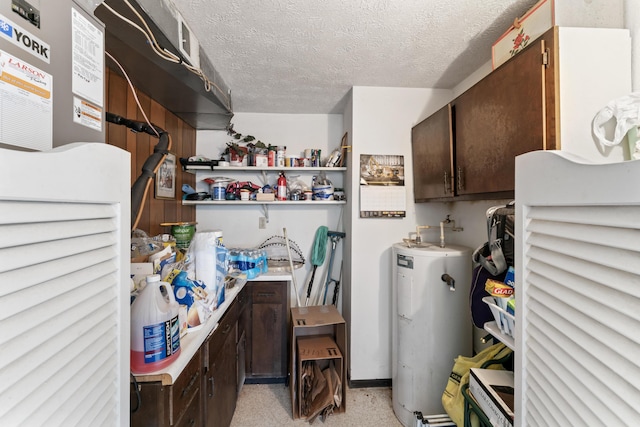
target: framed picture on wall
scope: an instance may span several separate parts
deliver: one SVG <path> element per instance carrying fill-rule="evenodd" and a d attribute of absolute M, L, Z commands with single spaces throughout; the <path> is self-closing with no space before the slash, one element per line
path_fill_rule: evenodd
<path fill-rule="evenodd" d="M 161 199 L 175 199 L 176 189 L 175 190 L 176 180 L 176 154 L 168 153 L 164 161 L 157 170 L 155 180 L 155 197 Z"/>

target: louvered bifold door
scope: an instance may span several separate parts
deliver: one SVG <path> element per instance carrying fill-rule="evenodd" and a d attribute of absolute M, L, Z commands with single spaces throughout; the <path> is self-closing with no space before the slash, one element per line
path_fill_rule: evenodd
<path fill-rule="evenodd" d="M 547 158 L 538 166 L 534 163 L 520 169 L 535 171 L 535 176 L 516 193 L 519 241 L 516 266 L 519 270 L 516 283 L 517 304 L 516 363 L 516 424 L 522 426 L 548 427 L 557 426 L 640 426 L 640 193 L 627 187 L 623 191 L 611 189 L 615 183 L 629 182 L 630 172 L 640 178 L 640 164 L 629 164 L 618 167 L 557 164 Z M 545 182 L 545 168 L 559 168 L 565 175 L 552 171 L 551 182 Z M 533 186 L 547 186 L 539 188 L 527 191 Z"/>
<path fill-rule="evenodd" d="M 128 157 L 101 144 L 102 148 L 67 150 L 65 154 L 87 164 L 65 172 L 48 176 L 49 180 L 61 180 L 57 194 L 50 184 L 42 184 L 40 194 L 14 196 L 4 188 L 0 204 L 0 426 L 100 426 L 127 425 L 128 419 L 128 357 L 128 290 L 126 264 L 124 260 L 128 258 L 128 171 L 121 177 L 108 176 L 105 172 L 129 169 Z M 19 157 L 21 162 L 46 157 L 46 153 L 25 153 L 19 155 L 2 151 L 3 156 Z M 66 163 L 51 153 L 53 163 L 63 169 Z M 70 188 L 80 189 L 74 200 L 69 199 Z M 108 157 L 107 169 L 99 166 L 105 161 Z M 24 170 L 37 175 L 42 170 Z M 113 198 L 124 196 L 125 202 Z"/>

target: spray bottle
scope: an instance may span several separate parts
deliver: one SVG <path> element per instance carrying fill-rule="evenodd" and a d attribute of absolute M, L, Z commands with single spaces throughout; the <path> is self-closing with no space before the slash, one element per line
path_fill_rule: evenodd
<path fill-rule="evenodd" d="M 277 200 L 283 201 L 287 200 L 287 181 L 284 172 L 280 172 L 279 179 L 278 177 L 277 184 Z"/>

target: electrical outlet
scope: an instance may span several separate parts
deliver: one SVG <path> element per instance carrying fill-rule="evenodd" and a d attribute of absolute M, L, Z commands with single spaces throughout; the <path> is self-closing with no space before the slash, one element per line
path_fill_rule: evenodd
<path fill-rule="evenodd" d="M 266 225 L 267 221 L 266 222 L 266 217 L 260 217 L 259 220 L 259 229 L 266 229 Z"/>

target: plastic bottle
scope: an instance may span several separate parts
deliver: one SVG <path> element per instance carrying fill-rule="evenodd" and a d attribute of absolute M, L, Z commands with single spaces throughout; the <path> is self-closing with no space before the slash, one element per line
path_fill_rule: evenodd
<path fill-rule="evenodd" d="M 254 278 L 260 276 L 260 275 L 262 271 L 262 263 L 261 252 L 255 248 L 251 250 L 251 260 L 252 264 L 253 276 Z"/>
<path fill-rule="evenodd" d="M 261 251 L 262 263 L 262 274 L 264 274 L 268 273 L 268 255 L 266 249 L 262 249 Z"/>
<path fill-rule="evenodd" d="M 280 172 L 280 175 L 277 181 L 277 200 L 284 201 L 288 200 L 287 199 L 287 181 L 284 172 Z"/>
<path fill-rule="evenodd" d="M 229 270 L 231 271 L 236 270 L 240 270 L 239 261 L 239 257 L 240 253 L 239 249 L 234 248 L 230 248 L 228 252 L 228 258 Z"/>
<path fill-rule="evenodd" d="M 269 145 L 268 150 L 268 166 L 273 168 L 276 164 L 276 151 L 277 147 L 276 147 Z"/>
<path fill-rule="evenodd" d="M 245 251 L 246 261 L 246 268 L 247 279 L 251 280 L 255 278 L 256 277 L 255 262 L 254 252 L 252 249 L 248 249 Z"/>
<path fill-rule="evenodd" d="M 286 146 L 279 146 L 277 147 L 276 158 L 276 166 L 279 167 L 283 167 L 285 166 Z"/>
<path fill-rule="evenodd" d="M 151 275 L 146 278 L 146 284 L 131 306 L 131 372 L 136 373 L 147 373 L 163 369 L 177 359 L 180 353 L 179 305 L 175 299 L 173 290 L 169 284 L 161 281 L 160 275 Z"/>

